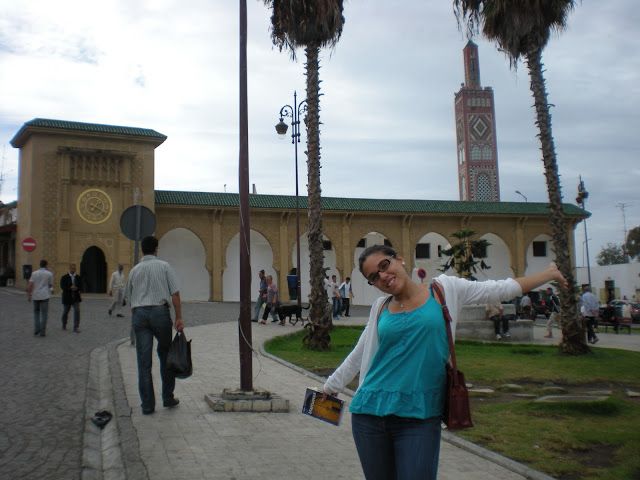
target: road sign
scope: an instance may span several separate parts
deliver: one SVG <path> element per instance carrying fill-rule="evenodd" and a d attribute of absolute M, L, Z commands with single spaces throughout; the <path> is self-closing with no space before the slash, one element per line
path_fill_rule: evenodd
<path fill-rule="evenodd" d="M 156 222 L 154 213 L 146 207 L 139 205 L 135 205 L 127 208 L 122 214 L 120 220 L 120 225 L 122 233 L 131 240 L 138 241 L 145 237 L 153 234 L 155 230 Z"/>
<path fill-rule="evenodd" d="M 28 237 L 22 240 L 22 248 L 27 252 L 33 252 L 36 248 L 36 243 L 35 239 L 31 237 Z"/>

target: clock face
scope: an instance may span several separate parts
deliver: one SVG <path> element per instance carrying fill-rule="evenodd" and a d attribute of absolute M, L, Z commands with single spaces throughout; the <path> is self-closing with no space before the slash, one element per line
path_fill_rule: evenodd
<path fill-rule="evenodd" d="M 96 189 L 88 189 L 81 193 L 77 200 L 77 210 L 81 218 L 87 222 L 93 224 L 97 224 L 105 222 L 111 215 L 112 211 L 112 203 L 108 194 L 102 190 Z"/>

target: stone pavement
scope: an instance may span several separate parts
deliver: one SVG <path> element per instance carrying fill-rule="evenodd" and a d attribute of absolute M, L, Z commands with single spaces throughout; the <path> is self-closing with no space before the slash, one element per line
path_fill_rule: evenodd
<path fill-rule="evenodd" d="M 194 374 L 191 378 L 177 381 L 176 396 L 180 398 L 180 406 L 172 410 L 160 408 L 151 416 L 141 415 L 138 395 L 135 350 L 126 342 L 119 345 L 117 349 L 126 399 L 131 408 L 130 423 L 139 443 L 140 463 L 133 466 L 152 480 L 197 479 L 299 479 L 314 473 L 340 479 L 354 479 L 363 478 L 350 431 L 350 416 L 347 410 L 339 428 L 300 414 L 304 390 L 308 386 L 321 386 L 318 378 L 262 353 L 262 342 L 272 337 L 297 330 L 301 327 L 251 324 L 255 354 L 253 366 L 253 388 L 263 388 L 288 399 L 291 406 L 290 413 L 213 413 L 203 399 L 206 393 L 219 393 L 225 388 L 239 388 L 238 332 L 236 323 L 228 322 L 185 329 L 187 337 L 192 339 Z M 551 478 L 445 432 L 441 449 L 440 480 L 464 479 L 547 479 Z M 635 339 L 634 350 L 640 341 L 640 336 L 602 334 L 599 346 L 628 346 L 627 341 Z M 543 328 L 535 327 L 536 343 L 549 343 Z M 363 324 L 367 318 L 360 317 L 339 323 Z M 154 365 L 157 392 L 159 388 L 158 363 L 155 358 Z M 348 402 L 350 397 L 342 395 Z"/>

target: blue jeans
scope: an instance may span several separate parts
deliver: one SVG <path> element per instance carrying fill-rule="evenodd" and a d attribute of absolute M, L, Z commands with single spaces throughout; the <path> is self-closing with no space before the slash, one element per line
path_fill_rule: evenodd
<path fill-rule="evenodd" d="M 255 309 L 254 314 L 252 321 L 256 321 L 257 322 L 259 317 L 262 306 L 266 303 L 265 298 L 261 295 L 259 295 L 256 301 Z"/>
<path fill-rule="evenodd" d="M 341 299 L 338 297 L 332 297 L 332 304 L 333 318 L 340 318 L 341 310 L 342 302 L 341 304 Z"/>
<path fill-rule="evenodd" d="M 68 319 L 68 313 L 72 307 L 74 311 L 73 314 L 73 327 L 74 331 L 78 330 L 80 321 L 80 302 L 75 302 L 71 304 L 64 304 L 63 307 L 62 322 L 63 328 L 66 328 L 67 323 Z"/>
<path fill-rule="evenodd" d="M 134 307 L 132 314 L 132 322 L 135 333 L 138 370 L 138 385 L 143 411 L 152 411 L 155 407 L 155 398 L 152 375 L 152 359 L 153 337 L 157 339 L 157 353 L 159 358 L 162 381 L 162 394 L 163 402 L 172 399 L 175 386 L 175 376 L 166 371 L 166 361 L 169 348 L 172 341 L 172 322 L 168 306 L 163 305 L 159 306 Z"/>
<path fill-rule="evenodd" d="M 382 417 L 362 414 L 352 414 L 352 433 L 366 480 L 435 480 L 437 476 L 441 431 L 441 417 L 435 417 L 424 420 L 399 417 L 392 415 Z"/>
<path fill-rule="evenodd" d="M 48 313 L 49 299 L 43 300 L 33 300 L 34 324 L 34 334 L 44 336 L 46 332 L 47 321 L 48 317 Z"/>

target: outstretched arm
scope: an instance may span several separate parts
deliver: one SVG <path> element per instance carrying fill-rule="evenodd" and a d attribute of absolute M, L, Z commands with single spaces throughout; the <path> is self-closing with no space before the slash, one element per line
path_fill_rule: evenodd
<path fill-rule="evenodd" d="M 562 289 L 567 289 L 569 285 L 567 281 L 559 270 L 556 264 L 552 262 L 545 270 L 523 277 L 519 277 L 515 279 L 520 285 L 524 294 L 548 282 L 556 281 Z"/>

